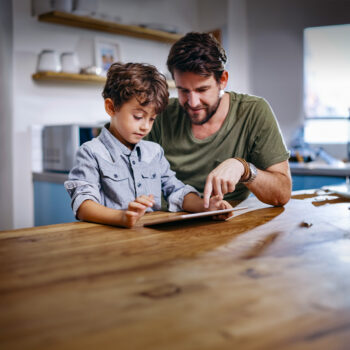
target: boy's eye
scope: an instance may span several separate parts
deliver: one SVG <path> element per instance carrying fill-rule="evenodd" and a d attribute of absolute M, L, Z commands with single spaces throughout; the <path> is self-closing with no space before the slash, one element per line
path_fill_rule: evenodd
<path fill-rule="evenodd" d="M 142 118 L 143 117 L 135 116 L 134 114 L 134 118 L 137 120 L 141 120 Z"/>
<path fill-rule="evenodd" d="M 156 118 L 150 118 L 150 121 L 153 122 L 154 122 Z"/>

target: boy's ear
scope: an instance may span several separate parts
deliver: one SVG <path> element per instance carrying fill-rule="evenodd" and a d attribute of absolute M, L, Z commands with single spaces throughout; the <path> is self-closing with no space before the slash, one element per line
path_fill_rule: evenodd
<path fill-rule="evenodd" d="M 107 111 L 107 115 L 108 113 L 110 117 L 113 117 L 115 113 L 115 107 L 113 102 L 111 98 L 106 98 L 104 102 L 106 113 Z"/>

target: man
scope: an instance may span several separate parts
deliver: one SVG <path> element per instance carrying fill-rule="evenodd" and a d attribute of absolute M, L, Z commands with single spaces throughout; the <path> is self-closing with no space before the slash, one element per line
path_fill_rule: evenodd
<path fill-rule="evenodd" d="M 179 98 L 171 100 L 165 111 L 157 117 L 148 139 L 157 142 L 164 148 L 165 154 L 178 178 L 198 189 L 203 194 L 205 206 L 209 205 L 209 198 L 214 195 L 225 196 L 225 200 L 243 200 L 252 192 L 263 202 L 280 207 L 289 201 L 291 194 L 291 179 L 288 161 L 289 155 L 275 117 L 268 103 L 262 98 L 231 92 L 224 92 L 228 79 L 228 73 L 224 68 L 226 57 L 224 50 L 211 35 L 204 33 L 189 33 L 172 45 L 166 65 L 174 78 Z"/>

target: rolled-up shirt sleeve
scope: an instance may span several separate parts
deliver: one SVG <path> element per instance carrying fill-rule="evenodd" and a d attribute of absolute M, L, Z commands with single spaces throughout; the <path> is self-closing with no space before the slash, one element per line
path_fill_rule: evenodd
<path fill-rule="evenodd" d="M 75 216 L 81 204 L 86 200 L 92 200 L 97 203 L 101 204 L 99 173 L 96 160 L 88 147 L 84 145 L 79 148 L 79 149 L 76 155 L 75 164 L 69 173 L 68 180 L 63 184 L 71 198 L 71 205 Z"/>
<path fill-rule="evenodd" d="M 186 185 L 181 181 L 176 178 L 175 172 L 170 169 L 170 165 L 166 158 L 165 158 L 163 149 L 161 148 L 159 163 L 160 165 L 161 175 L 162 191 L 165 199 L 168 203 L 168 210 L 171 212 L 183 211 L 183 201 L 185 196 L 189 193 L 193 192 L 200 196 L 199 192 L 193 187 L 189 185 Z"/>

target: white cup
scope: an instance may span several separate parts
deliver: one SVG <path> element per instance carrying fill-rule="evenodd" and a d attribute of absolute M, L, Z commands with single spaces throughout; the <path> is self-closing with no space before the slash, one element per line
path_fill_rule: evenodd
<path fill-rule="evenodd" d="M 46 49 L 41 51 L 38 57 L 37 68 L 37 72 L 50 71 L 59 72 L 61 71 L 61 67 L 58 55 L 56 51 Z"/>
<path fill-rule="evenodd" d="M 60 57 L 61 60 L 62 72 L 69 73 L 74 73 L 76 74 L 80 72 L 80 66 L 79 61 L 77 55 L 73 52 L 63 52 Z"/>
<path fill-rule="evenodd" d="M 57 11 L 66 12 L 72 12 L 73 6 L 73 0 L 55 0 L 53 1 L 54 5 L 54 9 Z"/>

